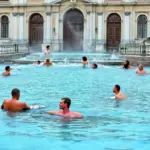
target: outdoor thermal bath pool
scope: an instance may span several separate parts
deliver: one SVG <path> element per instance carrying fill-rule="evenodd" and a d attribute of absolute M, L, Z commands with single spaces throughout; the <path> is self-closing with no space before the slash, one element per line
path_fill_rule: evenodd
<path fill-rule="evenodd" d="M 11 67 L 17 68 L 21 68 L 21 70 L 12 71 L 12 75 L 9 77 L 0 76 L 0 83 L 1 87 L 0 96 L 0 104 L 6 98 L 11 98 L 10 92 L 14 88 L 19 88 L 21 91 L 21 96 L 20 101 L 26 101 L 28 105 L 35 104 L 43 105 L 47 107 L 41 109 L 18 113 L 13 114 L 0 110 L 0 150 L 79 150 L 150 150 L 150 75 L 141 76 L 135 74 L 136 68 L 132 70 L 124 70 L 119 67 L 101 66 L 96 70 L 89 68 L 84 69 L 79 65 L 58 65 L 54 64 L 54 66 L 49 68 L 40 66 L 40 67 L 29 65 L 11 65 Z M 83 119 L 70 120 L 60 117 L 52 116 L 42 113 L 47 110 L 55 110 L 59 109 L 59 102 L 62 97 L 69 97 L 72 101 L 71 110 L 80 112 L 84 115 Z M 121 84 L 121 91 L 127 95 L 129 99 L 118 102 L 110 98 L 114 95 L 112 91 L 114 84 Z M 3 72 L 5 65 L 0 65 L 0 72 Z M 150 72 L 150 68 L 145 68 L 146 70 Z"/>

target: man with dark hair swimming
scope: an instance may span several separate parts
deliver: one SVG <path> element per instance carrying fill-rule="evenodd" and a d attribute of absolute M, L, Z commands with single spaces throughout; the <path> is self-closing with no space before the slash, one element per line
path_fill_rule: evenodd
<path fill-rule="evenodd" d="M 69 110 L 71 103 L 71 99 L 67 98 L 62 98 L 59 105 L 60 109 L 62 109 L 62 111 L 50 111 L 44 112 L 48 114 L 61 116 L 75 118 L 82 118 L 83 117 L 80 113 L 76 112 L 72 112 Z"/>
<path fill-rule="evenodd" d="M 120 92 L 120 86 L 119 85 L 115 85 L 113 89 L 113 91 L 115 94 L 115 99 L 121 100 L 122 99 L 126 99 L 127 97 L 127 96 Z"/>
<path fill-rule="evenodd" d="M 2 73 L 3 76 L 10 76 L 10 71 L 13 70 L 9 67 L 11 66 L 6 66 L 5 68 L 5 72 Z"/>
<path fill-rule="evenodd" d="M 92 69 L 97 69 L 98 67 L 99 66 L 95 63 L 92 64 Z"/>
<path fill-rule="evenodd" d="M 24 102 L 20 102 L 18 101 L 20 97 L 20 90 L 16 88 L 14 89 L 13 89 L 11 93 L 12 97 L 12 99 L 10 100 L 6 99 L 6 101 L 5 99 L 1 107 L 2 109 L 15 112 L 26 110 L 28 110 L 31 108 Z"/>
<path fill-rule="evenodd" d="M 12 70 L 20 70 L 17 68 L 10 68 L 10 66 L 6 66 L 5 68 L 5 72 L 2 73 L 3 76 L 10 76 L 11 75 L 10 72 Z"/>

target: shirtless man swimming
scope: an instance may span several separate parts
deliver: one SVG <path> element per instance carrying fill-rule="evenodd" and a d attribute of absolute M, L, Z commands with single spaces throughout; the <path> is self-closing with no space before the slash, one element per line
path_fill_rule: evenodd
<path fill-rule="evenodd" d="M 52 66 L 52 62 L 48 59 L 47 58 L 43 65 L 46 66 Z"/>
<path fill-rule="evenodd" d="M 140 64 L 137 71 L 136 70 L 136 74 L 149 74 L 149 73 L 145 71 L 143 65 Z"/>
<path fill-rule="evenodd" d="M 10 68 L 10 66 L 6 66 L 5 68 L 5 72 L 2 73 L 3 76 L 10 76 L 11 75 L 10 72 L 12 70 L 20 70 L 17 68 L 13 69 L 15 68 Z"/>
<path fill-rule="evenodd" d="M 5 99 L 1 107 L 2 109 L 15 112 L 27 110 L 31 109 L 30 108 L 26 103 L 22 102 L 20 102 L 18 101 L 20 97 L 20 93 L 19 89 L 13 89 L 11 93 L 12 95 L 12 99 L 10 100 L 6 99 L 6 101 Z"/>
<path fill-rule="evenodd" d="M 120 92 L 120 86 L 119 85 L 115 85 L 113 89 L 113 91 L 115 94 L 115 99 L 120 100 L 128 98 L 127 97 L 127 96 Z"/>
<path fill-rule="evenodd" d="M 10 72 L 11 70 L 10 66 L 6 66 L 5 68 L 5 72 L 2 73 L 3 76 L 10 76 Z"/>
<path fill-rule="evenodd" d="M 80 113 L 76 112 L 71 112 L 69 109 L 71 104 L 71 100 L 68 98 L 62 98 L 59 105 L 60 109 L 62 109 L 62 111 L 50 111 L 44 112 L 48 114 L 61 116 L 75 118 L 82 118 L 83 117 Z"/>

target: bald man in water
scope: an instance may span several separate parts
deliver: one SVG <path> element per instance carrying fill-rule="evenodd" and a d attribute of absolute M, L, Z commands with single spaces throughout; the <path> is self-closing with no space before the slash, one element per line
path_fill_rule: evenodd
<path fill-rule="evenodd" d="M 6 99 L 6 101 L 5 99 L 1 107 L 2 109 L 15 112 L 28 110 L 31 108 L 24 102 L 20 102 L 18 101 L 20 97 L 20 90 L 18 89 L 13 89 L 11 93 L 12 95 L 12 99 L 10 100 Z"/>
<path fill-rule="evenodd" d="M 137 69 L 136 74 L 150 74 L 150 73 L 146 72 L 144 69 L 143 65 L 140 64 L 138 67 L 138 71 Z"/>

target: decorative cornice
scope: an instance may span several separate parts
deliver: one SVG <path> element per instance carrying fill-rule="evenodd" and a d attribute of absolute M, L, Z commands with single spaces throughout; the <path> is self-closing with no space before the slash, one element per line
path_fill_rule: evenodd
<path fill-rule="evenodd" d="M 88 16 L 90 13 L 90 11 L 87 11 Z"/>
<path fill-rule="evenodd" d="M 127 11 L 123 13 L 127 16 L 128 16 L 132 13 L 129 11 Z"/>
<path fill-rule="evenodd" d="M 16 12 L 11 13 L 14 15 L 12 16 L 17 16 L 19 14 Z"/>
<path fill-rule="evenodd" d="M 47 17 L 48 16 L 51 16 L 51 12 L 46 12 Z"/>
<path fill-rule="evenodd" d="M 103 15 L 103 12 L 97 12 L 97 15 Z"/>
<path fill-rule="evenodd" d="M 24 16 L 24 13 L 22 12 L 13 12 L 13 14 L 12 12 L 13 16 Z"/>
<path fill-rule="evenodd" d="M 21 12 L 17 14 L 20 16 L 24 16 L 24 14 L 25 13 Z"/>

